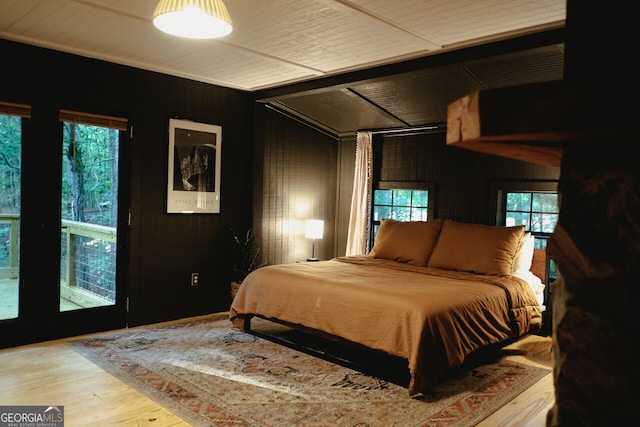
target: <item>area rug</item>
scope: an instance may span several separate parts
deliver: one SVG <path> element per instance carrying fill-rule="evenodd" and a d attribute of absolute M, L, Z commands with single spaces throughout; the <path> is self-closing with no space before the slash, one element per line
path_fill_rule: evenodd
<path fill-rule="evenodd" d="M 70 347 L 106 371 L 160 404 L 194 426 L 348 426 L 352 427 L 433 426 L 443 427 L 475 425 L 549 373 L 550 369 L 499 359 L 464 370 L 424 394 L 409 397 L 406 387 L 379 376 L 374 376 L 233 328 L 228 319 L 217 316 L 137 328 L 97 335 L 67 342 Z M 251 326 L 258 331 L 260 319 L 255 319 Z"/>

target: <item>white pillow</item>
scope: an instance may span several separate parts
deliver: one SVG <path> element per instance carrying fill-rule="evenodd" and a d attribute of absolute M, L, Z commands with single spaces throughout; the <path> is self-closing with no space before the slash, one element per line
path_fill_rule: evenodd
<path fill-rule="evenodd" d="M 526 232 L 521 241 L 520 246 L 514 258 L 512 269 L 512 275 L 516 275 L 515 272 L 526 272 L 530 271 L 532 264 L 534 251 L 535 239 L 531 232 Z"/>
<path fill-rule="evenodd" d="M 521 271 L 513 274 L 513 276 L 517 277 L 526 281 L 531 287 L 540 305 L 544 305 L 544 292 L 545 286 L 541 279 L 531 272 L 529 271 Z"/>

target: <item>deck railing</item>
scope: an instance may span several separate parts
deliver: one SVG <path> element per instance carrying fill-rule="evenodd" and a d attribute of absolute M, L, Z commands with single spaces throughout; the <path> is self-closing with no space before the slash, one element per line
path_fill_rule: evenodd
<path fill-rule="evenodd" d="M 67 220 L 62 220 L 61 235 L 61 262 L 60 276 L 61 296 L 84 307 L 89 307 L 99 305 L 109 305 L 115 303 L 115 283 L 117 228 Z M 19 272 L 19 251 L 20 215 L 1 214 L 0 219 L 0 278 L 17 279 Z"/>
<path fill-rule="evenodd" d="M 116 291 L 115 286 L 116 280 L 116 252 L 117 228 L 67 220 L 62 220 L 61 249 L 61 273 L 60 278 L 61 296 L 82 306 L 109 305 L 115 303 Z"/>
<path fill-rule="evenodd" d="M 0 217 L 0 279 L 17 279 L 19 272 L 19 254 L 20 216 L 17 214 L 2 214 Z"/>

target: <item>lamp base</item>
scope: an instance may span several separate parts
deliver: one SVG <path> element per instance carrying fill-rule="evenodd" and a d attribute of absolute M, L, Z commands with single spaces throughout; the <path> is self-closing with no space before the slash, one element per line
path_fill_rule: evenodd
<path fill-rule="evenodd" d="M 318 262 L 319 260 L 319 258 L 307 258 L 307 260 L 305 261 L 310 262 Z"/>

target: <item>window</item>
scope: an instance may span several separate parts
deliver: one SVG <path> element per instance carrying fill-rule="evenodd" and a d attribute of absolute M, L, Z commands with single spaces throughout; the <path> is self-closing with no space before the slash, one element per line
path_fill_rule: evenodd
<path fill-rule="evenodd" d="M 524 225 L 526 230 L 531 232 L 536 238 L 536 248 L 546 248 L 546 240 L 553 232 L 557 223 L 559 214 L 558 201 L 558 193 L 530 192 L 514 192 L 506 191 L 504 194 L 504 225 L 510 226 L 519 225 Z"/>
<path fill-rule="evenodd" d="M 434 216 L 434 212 L 433 203 L 429 204 L 430 196 L 433 200 L 434 188 L 434 183 L 416 182 L 379 182 L 378 187 L 373 191 L 372 214 L 371 226 L 372 232 L 370 241 L 372 246 L 376 234 L 382 219 L 389 218 L 400 221 L 426 221 Z"/>
<path fill-rule="evenodd" d="M 509 226 L 524 225 L 526 230 L 531 232 L 535 239 L 535 247 L 539 249 L 545 249 L 549 238 L 554 231 L 559 217 L 559 202 L 557 190 L 557 183 L 541 182 L 520 182 L 500 185 L 497 190 L 498 207 L 497 218 L 497 225 L 505 225 Z M 556 278 L 554 265 L 551 261 L 550 270 L 550 278 Z"/>

